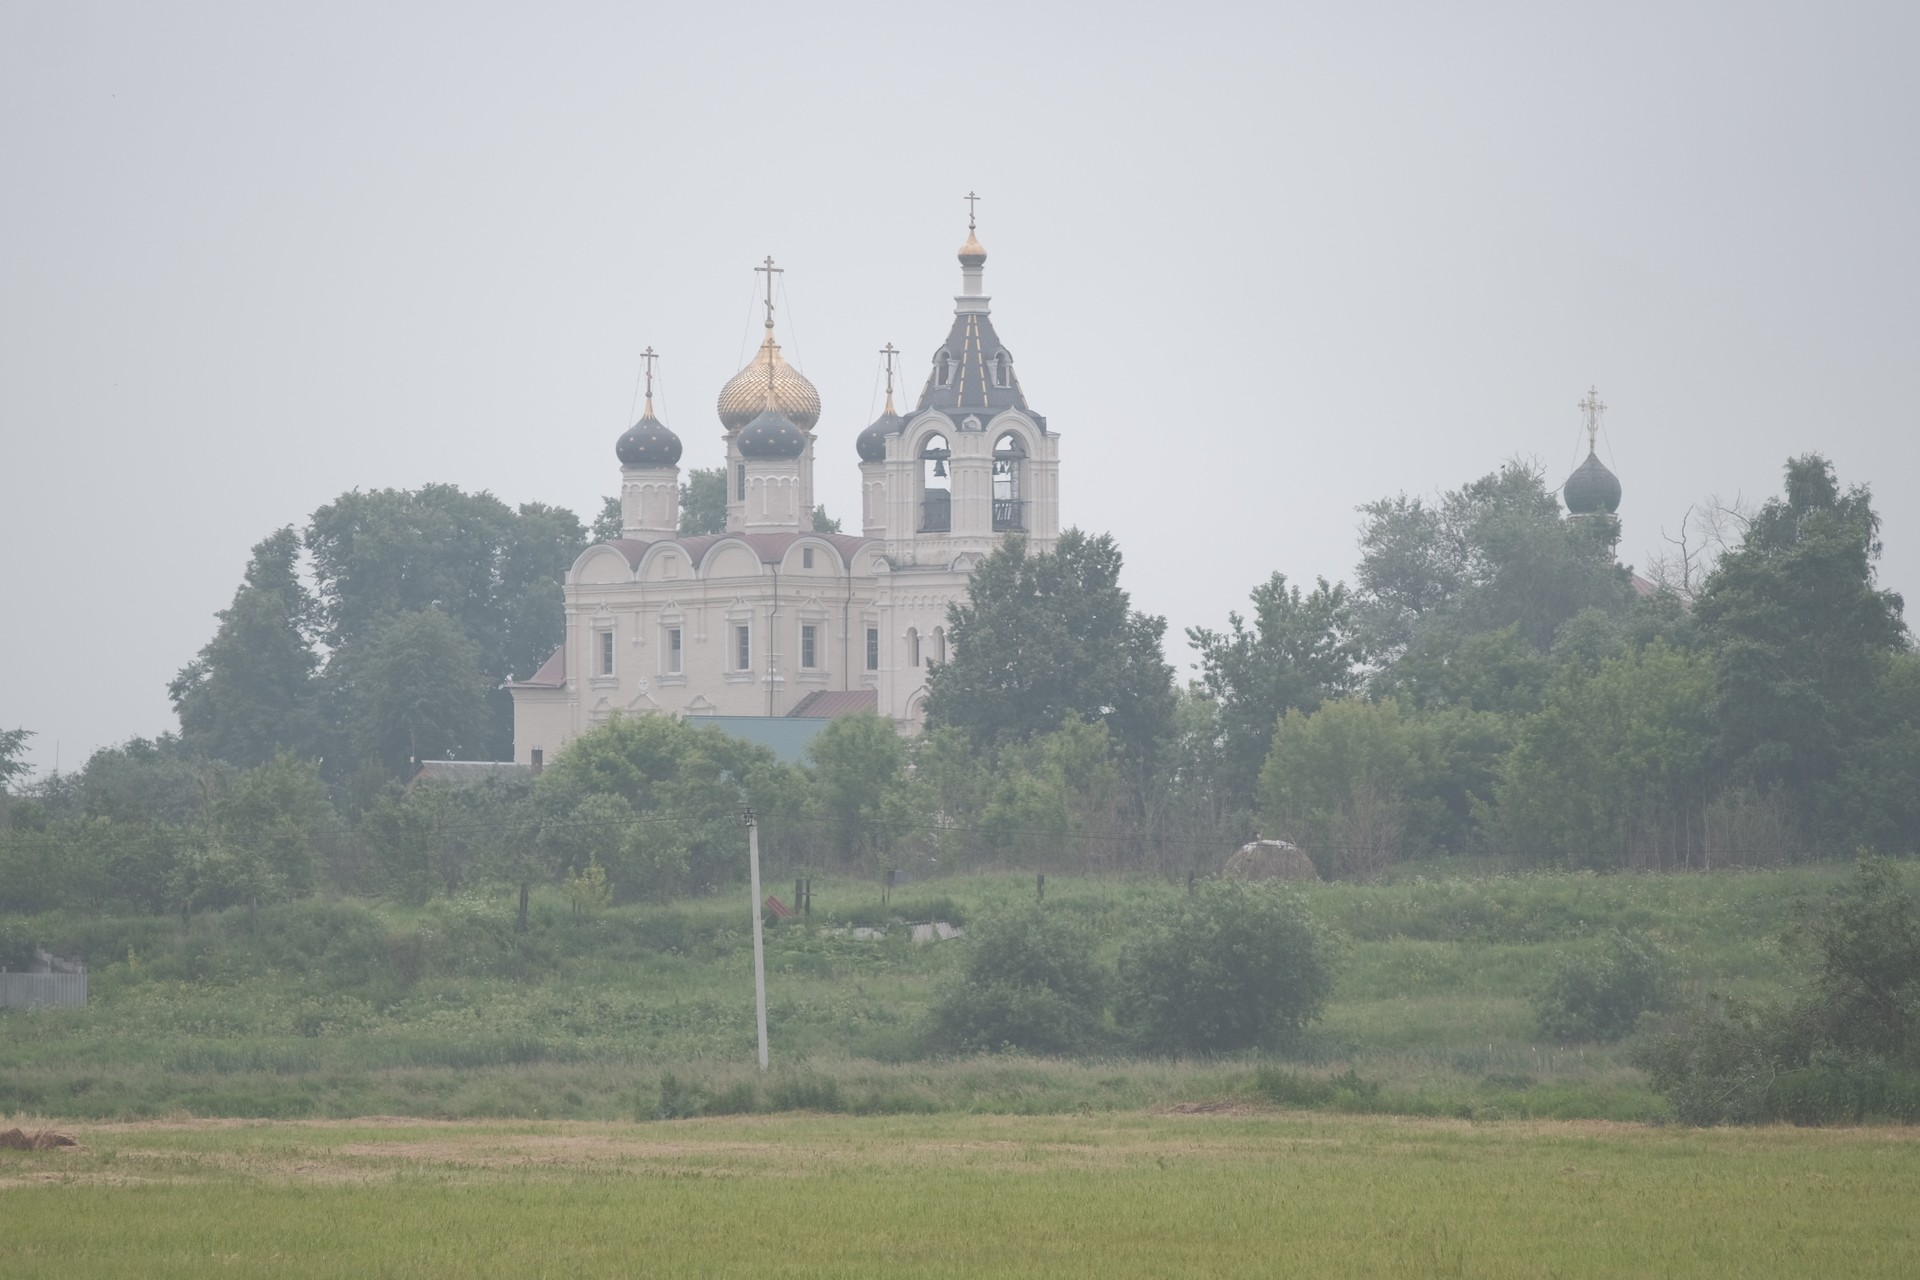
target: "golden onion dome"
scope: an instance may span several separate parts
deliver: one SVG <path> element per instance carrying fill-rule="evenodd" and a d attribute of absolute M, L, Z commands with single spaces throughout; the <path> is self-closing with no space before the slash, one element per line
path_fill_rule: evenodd
<path fill-rule="evenodd" d="M 971 227 L 968 236 L 958 252 L 959 260 L 964 267 L 981 267 L 987 259 L 987 252 L 978 240 Z"/>
<path fill-rule="evenodd" d="M 817 390 L 808 379 L 784 360 L 770 330 L 753 360 L 728 381 L 718 397 L 717 412 L 728 433 L 736 432 L 769 408 L 776 409 L 803 431 L 812 431 L 820 418 L 821 404 Z M 768 393 L 768 360 L 773 364 L 772 397 Z"/>

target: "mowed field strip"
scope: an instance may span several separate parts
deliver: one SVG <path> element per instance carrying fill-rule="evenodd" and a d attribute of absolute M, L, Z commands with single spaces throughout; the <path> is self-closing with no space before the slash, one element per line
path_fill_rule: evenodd
<path fill-rule="evenodd" d="M 82 1150 L 0 1154 L 0 1219 L 8 1277 L 721 1275 L 892 1276 L 1466 1275 L 1471 1276 L 1909 1276 L 1920 1272 L 1920 1130 L 1883 1128 L 1696 1130 L 1584 1122 L 1433 1120 L 1228 1109 L 1190 1113 L 852 1118 L 801 1114 L 630 1124 L 384 1120 L 288 1122 L 200 1121 L 68 1125 Z"/>

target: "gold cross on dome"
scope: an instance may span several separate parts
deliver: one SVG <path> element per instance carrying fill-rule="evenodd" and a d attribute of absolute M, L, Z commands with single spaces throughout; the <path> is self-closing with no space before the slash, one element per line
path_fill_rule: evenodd
<path fill-rule="evenodd" d="M 975 230 L 975 206 L 980 198 L 971 190 L 964 199 L 969 203 L 969 231 Z"/>
<path fill-rule="evenodd" d="M 653 390 L 654 364 L 658 357 L 650 345 L 641 354 L 645 369 L 646 395 L 650 405 Z"/>
<path fill-rule="evenodd" d="M 1591 386 L 1587 395 L 1577 406 L 1586 413 L 1586 426 L 1589 437 L 1590 452 L 1594 451 L 1601 416 L 1608 407 L 1597 397 L 1597 388 Z"/>
<path fill-rule="evenodd" d="M 766 312 L 765 327 L 770 331 L 774 325 L 774 303 L 773 296 L 774 276 L 785 270 L 774 265 L 774 261 L 770 255 L 764 260 L 764 265 L 755 268 L 756 272 L 766 273 L 766 285 L 765 306 Z"/>

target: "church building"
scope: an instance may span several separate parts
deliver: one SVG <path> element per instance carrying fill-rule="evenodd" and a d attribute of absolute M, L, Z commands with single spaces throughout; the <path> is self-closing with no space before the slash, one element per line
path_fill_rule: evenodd
<path fill-rule="evenodd" d="M 621 473 L 622 534 L 583 552 L 564 578 L 566 639 L 535 674 L 506 684 L 514 701 L 514 760 L 536 768 L 572 739 L 615 714 L 701 716 L 772 742 L 783 727 L 771 723 L 873 710 L 911 732 L 923 722 L 928 670 L 948 656 L 947 609 L 964 597 L 972 569 L 1009 534 L 1023 534 L 1036 552 L 1052 551 L 1059 534 L 1058 437 L 1028 404 L 1011 355 L 995 331 L 982 281 L 986 257 L 970 216 L 953 319 L 912 410 L 895 411 L 889 343 L 885 411 L 850 442 L 861 476 L 861 526 L 858 535 L 813 532 L 815 435 L 823 410 L 813 383 L 784 359 L 775 336 L 771 258 L 762 268 L 768 279 L 764 340 L 753 359 L 719 391 L 728 503 L 725 532 L 698 536 L 678 535 L 681 440 L 653 414 L 650 360 L 645 413 L 614 445 Z"/>

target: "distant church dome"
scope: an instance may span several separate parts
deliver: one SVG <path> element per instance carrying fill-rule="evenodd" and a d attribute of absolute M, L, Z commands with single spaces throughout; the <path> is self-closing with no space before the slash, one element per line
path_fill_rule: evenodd
<path fill-rule="evenodd" d="M 807 447 L 807 436 L 794 422 L 777 409 L 764 409 L 741 429 L 737 441 L 740 457 L 751 459 L 788 460 L 800 457 Z"/>
<path fill-rule="evenodd" d="M 970 226 L 968 237 L 958 251 L 958 258 L 963 267 L 975 268 L 983 266 L 987 258 L 987 252 L 978 240 L 972 228 Z"/>
<path fill-rule="evenodd" d="M 682 453 L 682 443 L 675 433 L 654 417 L 649 403 L 648 410 L 642 418 L 620 436 L 616 444 L 616 454 L 622 465 L 630 468 L 667 467 L 677 465 Z"/>
<path fill-rule="evenodd" d="M 903 428 L 905 420 L 892 409 L 892 404 L 890 396 L 887 410 L 856 437 L 856 448 L 860 459 L 864 462 L 877 462 L 886 459 L 886 437 L 899 433 Z"/>
<path fill-rule="evenodd" d="M 738 431 L 770 407 L 777 410 L 792 425 L 803 431 L 811 431 L 820 419 L 821 404 L 817 390 L 807 378 L 785 361 L 770 330 L 752 361 L 738 372 L 722 389 L 717 405 L 720 420 L 728 432 Z M 768 359 L 773 363 L 773 385 L 770 405 L 768 390 Z"/>
<path fill-rule="evenodd" d="M 1568 512 L 1573 515 L 1613 514 L 1617 509 L 1623 494 L 1619 480 L 1597 457 L 1596 453 L 1590 451 L 1588 458 L 1573 472 L 1563 487 L 1563 498 Z"/>

